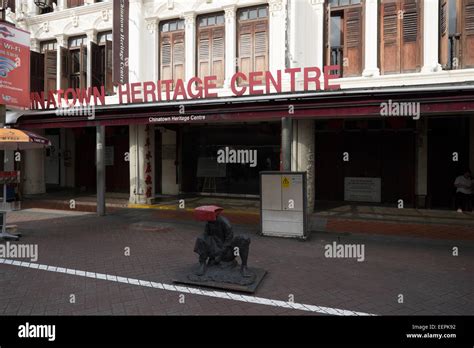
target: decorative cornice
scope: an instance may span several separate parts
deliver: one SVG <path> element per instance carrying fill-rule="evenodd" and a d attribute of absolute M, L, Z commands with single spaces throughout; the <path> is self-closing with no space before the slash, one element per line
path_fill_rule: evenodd
<path fill-rule="evenodd" d="M 81 16 L 85 15 L 96 14 L 105 10 L 112 11 L 112 1 L 105 1 L 92 4 L 85 6 L 81 6 L 73 8 L 61 10 L 55 12 L 51 12 L 46 14 L 31 16 L 25 18 L 27 25 L 41 25 L 45 21 L 53 21 L 71 18 L 74 12 L 76 16 Z"/>
<path fill-rule="evenodd" d="M 185 21 L 185 25 L 188 26 L 194 26 L 195 23 L 196 15 L 194 12 L 188 12 L 183 14 L 183 17 Z"/>
<path fill-rule="evenodd" d="M 147 19 L 145 20 L 147 29 L 148 30 L 150 34 L 154 34 L 157 28 L 158 20 L 155 18 L 151 19 Z"/>
<path fill-rule="evenodd" d="M 235 19 L 237 7 L 234 5 L 232 6 L 224 7 L 225 17 L 226 21 L 231 21 Z"/>
<path fill-rule="evenodd" d="M 278 12 L 282 11 L 283 7 L 282 0 L 270 0 L 269 3 L 269 11 L 272 15 L 277 13 Z"/>

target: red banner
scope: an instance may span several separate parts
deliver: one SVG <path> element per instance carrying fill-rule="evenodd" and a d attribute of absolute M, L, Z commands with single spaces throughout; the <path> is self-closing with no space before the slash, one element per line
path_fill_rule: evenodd
<path fill-rule="evenodd" d="M 24 107 L 26 108 L 30 106 L 30 47 L 30 35 L 28 32 L 18 29 L 11 25 L 1 22 L 0 25 L 0 104 L 4 104 L 8 106 Z"/>

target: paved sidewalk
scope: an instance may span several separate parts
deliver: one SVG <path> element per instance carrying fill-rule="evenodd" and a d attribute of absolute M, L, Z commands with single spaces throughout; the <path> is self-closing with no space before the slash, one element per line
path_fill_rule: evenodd
<path fill-rule="evenodd" d="M 255 295 L 263 301 L 287 301 L 292 297 L 297 304 L 375 314 L 442 315 L 474 315 L 474 285 L 471 280 L 474 268 L 474 242 L 464 241 L 433 240 L 386 236 L 313 233 L 308 241 L 262 237 L 257 235 L 258 227 L 251 224 L 238 224 L 233 227 L 236 234 L 245 233 L 252 237 L 250 265 L 267 269 L 268 273 Z M 196 262 L 196 256 L 192 251 L 195 239 L 202 231 L 204 224 L 173 217 L 163 218 L 161 214 L 169 212 L 156 210 L 120 209 L 104 217 L 83 213 L 32 209 L 8 214 L 8 221 L 17 225 L 23 237 L 19 243 L 39 245 L 39 263 L 51 266 L 137 279 L 142 281 L 169 284 L 180 269 Z M 187 314 L 196 315 L 219 314 L 280 314 L 302 315 L 319 313 L 260 303 L 255 303 L 156 288 L 76 275 L 15 266 L 0 263 L 0 315 L 37 314 Z M 363 262 L 348 258 L 325 258 L 325 247 L 333 242 L 344 244 L 359 244 L 365 247 L 365 258 Z M 453 246 L 459 249 L 459 256 L 453 256 Z M 71 294 L 75 296 L 76 302 L 70 303 Z M 125 255 L 126 248 L 130 248 L 130 256 Z M 399 295 L 403 295 L 403 303 L 399 303 Z M 180 303 L 182 293 L 185 301 Z"/>

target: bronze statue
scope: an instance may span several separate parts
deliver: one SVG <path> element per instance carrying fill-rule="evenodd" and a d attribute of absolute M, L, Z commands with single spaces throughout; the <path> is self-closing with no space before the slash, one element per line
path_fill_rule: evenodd
<path fill-rule="evenodd" d="M 240 256 L 241 262 L 241 267 L 240 272 L 243 277 L 250 277 L 247 266 L 247 261 L 249 252 L 250 238 L 243 236 L 233 236 L 232 227 L 228 219 L 220 215 L 222 208 L 215 210 L 214 220 L 211 218 L 207 221 L 204 234 L 196 239 L 194 250 L 199 256 L 199 268 L 195 274 L 201 276 L 205 274 L 208 266 L 219 265 L 222 263 L 235 262 L 235 257 Z"/>

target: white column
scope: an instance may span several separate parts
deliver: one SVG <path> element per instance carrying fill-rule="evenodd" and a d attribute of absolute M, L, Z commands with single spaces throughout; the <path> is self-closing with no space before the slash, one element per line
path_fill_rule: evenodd
<path fill-rule="evenodd" d="M 58 10 L 62 10 L 66 8 L 67 6 L 66 7 L 67 1 L 65 0 L 57 0 L 57 4 L 56 9 Z"/>
<path fill-rule="evenodd" d="M 427 184 L 428 152 L 428 118 L 424 117 L 417 121 L 416 148 L 416 169 L 415 174 L 415 195 L 416 199 L 415 206 L 421 208 L 426 208 Z"/>
<path fill-rule="evenodd" d="M 276 70 L 285 70 L 286 46 L 286 1 L 282 0 L 270 0 L 269 3 L 269 69 L 272 73 L 276 73 Z"/>
<path fill-rule="evenodd" d="M 67 36 L 62 34 L 56 36 L 57 44 L 57 67 L 56 74 L 57 74 L 56 78 L 57 84 L 56 88 L 58 91 L 61 87 L 61 82 L 62 68 L 60 51 L 61 51 L 60 47 L 67 47 Z"/>
<path fill-rule="evenodd" d="M 232 76 L 236 73 L 237 60 L 236 47 L 237 43 L 236 30 L 236 6 L 232 5 L 224 8 L 225 14 L 225 75 L 224 88 L 229 88 Z"/>
<path fill-rule="evenodd" d="M 130 203 L 137 204 L 146 204 L 146 195 L 145 170 L 146 155 L 145 142 L 146 135 L 145 132 L 145 125 L 129 125 L 129 136 L 130 150 L 129 154 L 130 182 Z"/>
<path fill-rule="evenodd" d="M 307 200 L 308 212 L 310 213 L 314 210 L 315 190 L 315 173 L 314 169 L 315 167 L 314 163 L 315 139 L 315 135 L 314 120 L 294 120 L 293 127 L 296 138 L 294 141 L 293 151 L 297 151 L 291 155 L 296 159 L 296 166 L 292 168 L 293 170 L 307 172 Z"/>
<path fill-rule="evenodd" d="M 32 38 L 30 40 L 30 50 L 37 52 L 41 51 L 40 50 L 40 43 L 38 39 Z"/>
<path fill-rule="evenodd" d="M 159 49 L 159 44 L 158 19 L 151 19 L 146 21 L 147 34 L 146 39 L 148 49 L 147 54 L 147 63 L 149 76 L 153 76 L 153 80 L 156 81 L 159 79 L 159 64 L 158 66 L 159 59 L 158 55 Z"/>
<path fill-rule="evenodd" d="M 87 87 L 91 87 L 92 85 L 92 59 L 91 42 L 97 43 L 97 30 L 95 29 L 89 29 L 91 30 L 86 30 L 87 38 L 88 39 L 87 44 Z"/>
<path fill-rule="evenodd" d="M 315 36 L 314 39 L 316 43 L 316 50 L 315 55 L 316 53 L 315 62 L 316 66 L 322 69 L 323 65 L 324 57 L 324 22 L 325 24 L 324 17 L 324 0 L 313 0 L 314 3 L 313 8 L 315 12 L 316 22 L 314 25 L 316 26 Z"/>
<path fill-rule="evenodd" d="M 438 1 L 424 1 L 423 4 L 423 63 L 422 72 L 425 73 L 435 72 L 441 70 L 438 54 L 439 54 L 439 7 Z"/>
<path fill-rule="evenodd" d="M 380 71 L 378 65 L 378 18 L 378 0 L 366 0 L 365 5 L 365 14 L 364 18 L 365 26 L 364 52 L 365 62 L 364 70 L 362 75 L 366 77 L 372 77 L 380 75 Z"/>
<path fill-rule="evenodd" d="M 195 57 L 196 51 L 195 47 L 196 43 L 196 29 L 195 16 L 196 16 L 194 12 L 188 12 L 184 14 L 185 24 L 185 80 L 188 80 L 195 76 Z"/>
<path fill-rule="evenodd" d="M 129 82 L 138 82 L 146 80 L 144 74 L 147 67 L 144 62 L 145 58 L 143 54 L 143 49 L 144 43 L 142 39 L 142 33 L 144 29 L 143 10 L 143 5 L 141 0 L 129 0 L 130 4 L 129 13 Z"/>
<path fill-rule="evenodd" d="M 30 16 L 35 16 L 39 11 L 38 12 L 38 7 L 35 5 L 34 0 L 27 0 L 27 14 Z"/>
<path fill-rule="evenodd" d="M 41 149 L 32 149 L 27 151 L 23 151 L 21 161 L 24 161 L 24 170 L 21 174 L 23 185 L 23 194 L 38 194 L 46 192 L 45 179 L 45 151 L 42 147 Z M 37 130 L 35 132 L 40 135 L 43 135 L 45 131 Z"/>

